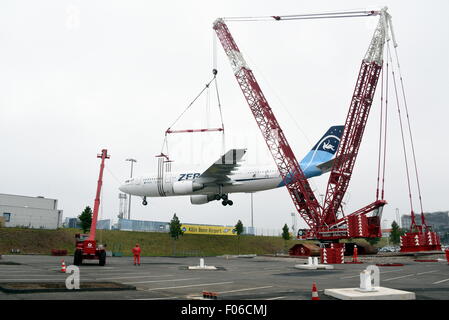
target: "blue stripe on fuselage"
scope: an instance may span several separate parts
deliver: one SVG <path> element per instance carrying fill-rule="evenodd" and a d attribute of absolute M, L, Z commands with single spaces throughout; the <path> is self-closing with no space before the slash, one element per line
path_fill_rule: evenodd
<path fill-rule="evenodd" d="M 306 163 L 302 162 L 300 164 L 301 169 L 307 179 L 317 176 L 321 175 L 322 171 L 316 167 L 317 164 L 322 163 L 321 161 L 317 163 L 311 164 L 307 162 Z M 286 180 L 287 184 L 292 182 L 293 178 L 292 174 L 290 172 L 286 177 L 285 182 Z M 283 179 L 278 185 L 277 187 L 282 187 L 286 185 L 286 184 Z"/>

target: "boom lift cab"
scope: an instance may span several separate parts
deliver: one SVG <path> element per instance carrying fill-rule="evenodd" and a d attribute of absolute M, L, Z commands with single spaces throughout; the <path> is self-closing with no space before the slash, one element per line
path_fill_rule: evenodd
<path fill-rule="evenodd" d="M 89 240 L 89 234 L 75 234 L 76 243 L 76 247 L 74 257 L 74 265 L 81 265 L 83 260 L 87 259 L 90 260 L 99 260 L 99 265 L 103 267 L 106 263 L 106 254 L 105 247 L 99 243 L 97 246 L 96 240 Z"/>
<path fill-rule="evenodd" d="M 95 260 L 99 260 L 99 265 L 103 267 L 106 263 L 106 255 L 105 246 L 98 244 L 95 239 L 96 231 L 96 226 L 100 201 L 100 194 L 102 185 L 102 181 L 104 166 L 104 160 L 111 158 L 107 154 L 107 150 L 103 149 L 101 154 L 97 155 L 97 158 L 102 158 L 100 169 L 99 179 L 98 181 L 96 195 L 92 220 L 91 226 L 89 234 L 75 234 L 76 246 L 74 256 L 74 265 L 81 265 L 84 259 Z"/>

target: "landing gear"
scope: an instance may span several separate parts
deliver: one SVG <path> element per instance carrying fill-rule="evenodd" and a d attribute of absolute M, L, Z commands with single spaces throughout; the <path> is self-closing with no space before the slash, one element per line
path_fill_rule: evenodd
<path fill-rule="evenodd" d="M 224 206 L 228 205 L 232 206 L 234 202 L 228 199 L 228 194 L 224 194 L 220 192 L 222 192 L 222 187 L 220 187 L 219 193 L 214 196 L 215 200 L 219 201 L 222 200 L 222 205 Z"/>
<path fill-rule="evenodd" d="M 231 200 L 223 200 L 222 203 L 223 206 L 229 205 L 232 206 L 233 205 L 233 201 Z"/>
<path fill-rule="evenodd" d="M 146 197 L 143 197 L 142 205 L 143 204 L 145 206 L 149 203 L 146 201 Z"/>
<path fill-rule="evenodd" d="M 221 196 L 222 201 L 223 199 L 222 204 L 224 206 L 228 205 L 232 206 L 233 205 L 233 201 L 228 199 L 228 196 L 229 195 L 225 194 Z"/>

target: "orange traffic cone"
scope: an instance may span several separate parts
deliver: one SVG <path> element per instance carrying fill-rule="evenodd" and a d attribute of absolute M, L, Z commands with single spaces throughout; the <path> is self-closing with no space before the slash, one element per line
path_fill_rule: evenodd
<path fill-rule="evenodd" d="M 62 260 L 61 268 L 61 272 L 64 273 L 66 273 L 66 266 L 64 260 Z"/>
<path fill-rule="evenodd" d="M 316 284 L 317 283 L 313 282 L 312 291 L 312 300 L 320 300 L 320 298 L 319 298 L 317 289 Z"/>

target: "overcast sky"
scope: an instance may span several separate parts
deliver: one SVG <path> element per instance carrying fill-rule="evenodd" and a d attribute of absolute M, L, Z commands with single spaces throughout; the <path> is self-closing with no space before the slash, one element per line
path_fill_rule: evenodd
<path fill-rule="evenodd" d="M 129 157 L 137 159 L 134 176 L 156 172 L 156 155 L 160 153 L 165 131 L 212 76 L 214 46 L 212 24 L 217 17 L 277 15 L 389 7 L 399 45 L 398 50 L 405 86 L 413 131 L 425 211 L 448 210 L 449 151 L 447 129 L 448 110 L 449 36 L 449 1 L 435 1 L 350 1 L 207 1 L 39 0 L 4 0 L 0 6 L 0 193 L 57 198 L 65 217 L 77 217 L 86 205 L 93 206 L 100 162 L 95 156 L 105 147 L 112 157 L 106 162 L 101 217 L 116 220 L 119 206 L 118 185 L 130 174 Z M 253 70 L 299 161 L 331 125 L 344 124 L 360 64 L 368 46 L 378 17 L 280 22 L 229 22 L 228 26 L 249 65 Z M 275 165 L 233 75 L 227 58 L 217 40 L 216 49 L 219 87 L 226 133 L 226 149 L 244 147 L 248 149 L 245 165 Z M 230 195 L 235 205 L 224 207 L 218 202 L 192 207 L 188 197 L 150 198 L 148 207 L 141 206 L 141 199 L 133 198 L 132 219 L 169 221 L 176 211 L 182 222 L 234 225 L 239 218 L 246 225 L 250 224 L 250 194 Z M 378 89 L 345 202 L 348 213 L 373 201 L 375 196 L 380 105 L 380 97 Z M 394 96 L 390 95 L 389 129 L 385 198 L 389 203 L 384 212 L 384 219 L 395 219 L 395 207 L 403 214 L 410 212 L 404 164 Z M 169 142 L 174 171 L 201 172 L 220 156 L 222 138 L 217 132 L 201 135 L 174 135 Z M 254 227 L 281 229 L 284 223 L 291 225 L 291 212 L 295 211 L 286 188 L 255 193 Z M 219 121 L 215 96 L 211 94 L 207 113 L 208 98 L 202 97 L 175 127 L 179 129 L 218 125 Z M 317 195 L 324 194 L 328 175 L 313 179 L 312 185 Z M 414 207 L 419 210 L 414 186 Z"/>

